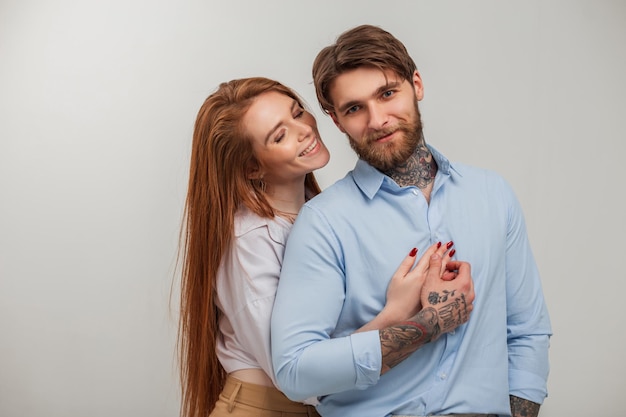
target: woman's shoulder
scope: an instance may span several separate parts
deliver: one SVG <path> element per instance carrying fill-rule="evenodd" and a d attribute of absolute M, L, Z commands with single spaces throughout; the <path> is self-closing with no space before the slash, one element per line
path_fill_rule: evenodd
<path fill-rule="evenodd" d="M 236 239 L 240 239 L 250 235 L 257 235 L 266 236 L 273 241 L 280 244 L 284 244 L 291 229 L 292 224 L 278 217 L 274 218 L 263 217 L 255 213 L 247 207 L 243 206 L 236 212 L 234 223 L 234 235 Z"/>

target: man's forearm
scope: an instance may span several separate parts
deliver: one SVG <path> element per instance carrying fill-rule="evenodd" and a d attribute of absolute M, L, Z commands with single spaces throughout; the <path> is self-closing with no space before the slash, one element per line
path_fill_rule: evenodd
<path fill-rule="evenodd" d="M 512 417 L 537 417 L 540 409 L 540 404 L 511 395 L 510 398 L 510 404 L 512 415 Z"/>
<path fill-rule="evenodd" d="M 473 307 L 474 293 L 469 264 L 458 261 L 448 261 L 445 267 L 447 271 L 458 271 L 453 280 L 441 280 L 441 257 L 435 254 L 431 256 L 429 272 L 422 287 L 421 302 L 424 308 L 410 319 L 395 325 L 390 326 L 379 331 L 382 358 L 381 369 L 381 375 L 388 371 L 424 345 L 439 338 L 442 333 L 448 332 L 468 321 L 470 313 Z"/>
<path fill-rule="evenodd" d="M 381 375 L 389 370 L 401 362 L 418 349 L 432 340 L 437 338 L 440 333 L 437 317 L 437 311 L 433 308 L 428 308 L 419 312 L 415 317 L 413 321 L 409 321 L 385 328 L 380 331 L 380 337 L 382 357 L 382 364 Z"/>

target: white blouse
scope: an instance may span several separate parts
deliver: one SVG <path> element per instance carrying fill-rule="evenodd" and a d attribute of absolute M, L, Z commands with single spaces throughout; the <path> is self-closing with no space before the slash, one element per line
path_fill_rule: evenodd
<path fill-rule="evenodd" d="M 217 304 L 222 313 L 219 323 L 220 334 L 217 340 L 217 357 L 228 374 L 237 370 L 251 368 L 262 368 L 276 386 L 276 380 L 273 370 L 270 349 L 270 322 L 286 241 L 292 224 L 278 216 L 273 219 L 260 217 L 244 207 L 236 213 L 234 227 L 234 238 L 232 249 L 224 255 L 217 276 Z"/>

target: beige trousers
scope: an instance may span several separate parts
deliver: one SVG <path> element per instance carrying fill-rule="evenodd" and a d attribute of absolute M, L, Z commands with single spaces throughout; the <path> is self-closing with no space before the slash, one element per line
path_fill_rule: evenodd
<path fill-rule="evenodd" d="M 289 400 L 285 395 L 276 388 L 247 383 L 228 376 L 224 388 L 221 393 L 214 409 L 211 413 L 209 417 L 320 417 L 313 406 L 307 405 Z"/>

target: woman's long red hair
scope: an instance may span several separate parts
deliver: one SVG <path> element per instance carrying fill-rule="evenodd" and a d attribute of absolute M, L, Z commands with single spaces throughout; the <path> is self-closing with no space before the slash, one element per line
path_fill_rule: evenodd
<path fill-rule="evenodd" d="M 181 292 L 180 318 L 178 334 L 178 343 L 181 367 L 181 382 L 182 394 L 181 417 L 207 417 L 213 409 L 223 387 L 226 375 L 216 356 L 216 339 L 219 331 L 218 327 L 219 311 L 216 305 L 215 285 L 217 272 L 223 255 L 229 250 L 233 236 L 234 215 L 242 204 L 260 216 L 273 217 L 274 213 L 266 198 L 259 182 L 248 178 L 249 170 L 258 165 L 253 153 L 251 141 L 242 125 L 243 117 L 256 97 L 268 91 L 275 91 L 293 98 L 302 104 L 302 100 L 290 89 L 275 81 L 264 78 L 246 78 L 221 84 L 217 90 L 206 99 L 198 113 L 194 128 L 188 189 L 180 240 Z M 319 193 L 320 189 L 312 173 L 306 175 L 305 186 L 308 196 Z"/>

